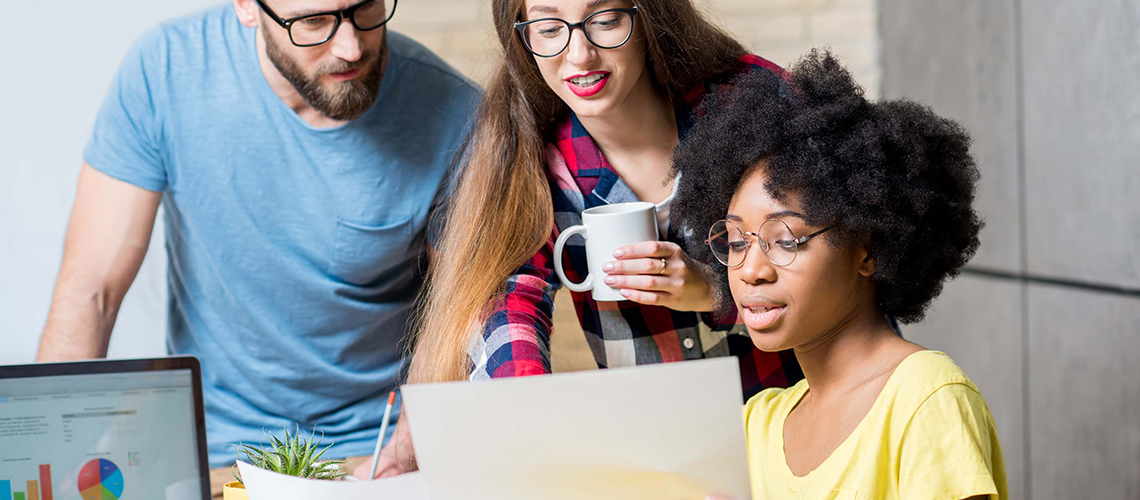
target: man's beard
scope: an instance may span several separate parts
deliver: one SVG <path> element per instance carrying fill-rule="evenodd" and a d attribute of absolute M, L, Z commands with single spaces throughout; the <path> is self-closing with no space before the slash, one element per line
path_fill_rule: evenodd
<path fill-rule="evenodd" d="M 299 93 L 306 103 L 330 119 L 341 121 L 348 121 L 359 117 L 372 105 L 377 97 L 383 74 L 383 62 L 380 57 L 386 47 L 386 32 L 379 49 L 363 51 L 359 60 L 352 62 L 342 60 L 317 67 L 312 77 L 308 76 L 292 58 L 265 33 L 264 37 L 268 58 L 279 72 L 286 78 Z M 330 90 L 323 87 L 318 80 L 320 76 L 332 73 L 340 73 L 368 66 L 367 70 L 351 80 L 337 83 L 335 89 Z"/>

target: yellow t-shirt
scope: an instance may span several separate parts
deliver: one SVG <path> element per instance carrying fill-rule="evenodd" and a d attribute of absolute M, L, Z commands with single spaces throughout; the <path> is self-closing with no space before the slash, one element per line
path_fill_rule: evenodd
<path fill-rule="evenodd" d="M 753 500 L 779 499 L 845 500 L 890 499 L 921 500 L 957 500 L 984 495 L 1000 500 L 1008 498 L 1004 462 L 992 415 L 977 388 L 947 355 L 934 351 L 920 351 L 905 358 L 892 374 L 871 408 L 849 437 L 817 468 L 803 477 L 796 477 L 788 467 L 784 453 L 783 428 L 788 415 L 809 390 L 805 379 L 789 389 L 767 389 L 749 400 L 743 407 Z"/>

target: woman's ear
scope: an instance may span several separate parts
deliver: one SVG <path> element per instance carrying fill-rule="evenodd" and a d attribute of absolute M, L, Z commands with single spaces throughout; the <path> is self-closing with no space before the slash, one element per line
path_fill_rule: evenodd
<path fill-rule="evenodd" d="M 860 274 L 865 277 L 869 277 L 874 274 L 876 267 L 874 259 L 870 254 L 869 249 L 869 240 L 864 240 L 863 242 L 859 243 L 856 249 L 855 256 L 857 260 L 857 268 Z"/>

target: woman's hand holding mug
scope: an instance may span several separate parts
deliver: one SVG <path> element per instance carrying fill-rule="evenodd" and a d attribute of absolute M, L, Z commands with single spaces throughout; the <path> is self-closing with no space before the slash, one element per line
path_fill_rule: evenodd
<path fill-rule="evenodd" d="M 650 305 L 659 305 L 680 311 L 712 311 L 714 306 L 712 288 L 701 273 L 695 268 L 694 264 L 677 244 L 665 241 L 647 241 L 620 247 L 612 253 L 617 260 L 605 263 L 602 268 L 605 273 L 604 283 L 620 290 L 621 295 L 635 302 Z"/>
<path fill-rule="evenodd" d="M 681 311 L 712 311 L 714 306 L 712 288 L 679 246 L 671 242 L 655 241 L 658 235 L 655 205 L 645 202 L 609 204 L 582 211 L 582 224 L 569 227 L 559 233 L 554 250 L 554 265 L 557 276 L 568 289 L 578 292 L 590 292 L 595 301 L 615 301 L 628 300 L 649 305 L 658 305 Z M 570 237 L 578 233 L 584 238 L 588 269 L 576 269 L 583 281 L 579 284 L 568 279 L 562 264 L 563 251 Z"/>

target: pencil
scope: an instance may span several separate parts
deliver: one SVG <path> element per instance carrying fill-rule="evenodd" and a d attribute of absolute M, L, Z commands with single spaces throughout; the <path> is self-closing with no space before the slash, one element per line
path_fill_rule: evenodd
<path fill-rule="evenodd" d="M 389 395 L 380 430 L 372 459 L 370 471 L 368 478 L 369 480 L 374 479 L 377 471 L 379 457 L 381 452 L 382 446 L 389 423 L 389 421 L 395 398 L 396 392 L 392 390 Z"/>

